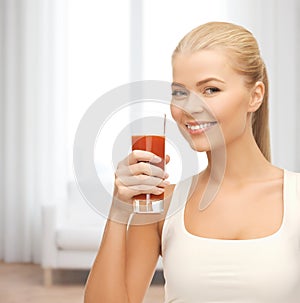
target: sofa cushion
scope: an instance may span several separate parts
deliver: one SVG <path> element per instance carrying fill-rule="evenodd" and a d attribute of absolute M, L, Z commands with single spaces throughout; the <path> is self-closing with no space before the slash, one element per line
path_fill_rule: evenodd
<path fill-rule="evenodd" d="M 58 249 L 63 250 L 89 251 L 97 251 L 101 241 L 104 228 L 104 225 L 100 226 L 75 226 L 69 225 L 71 226 L 63 226 L 56 230 L 56 242 Z"/>

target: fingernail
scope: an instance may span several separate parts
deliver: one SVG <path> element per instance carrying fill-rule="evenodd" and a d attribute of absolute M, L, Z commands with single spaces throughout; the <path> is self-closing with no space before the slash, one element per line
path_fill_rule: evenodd
<path fill-rule="evenodd" d="M 159 157 L 155 155 L 156 156 L 152 156 L 154 157 L 149 161 L 155 163 L 160 163 L 162 160 L 163 159 Z"/>
<path fill-rule="evenodd" d="M 170 175 L 166 172 L 165 172 L 163 177 L 166 178 L 170 177 L 168 176 Z"/>
<path fill-rule="evenodd" d="M 162 182 L 166 185 L 170 185 L 170 182 L 166 180 L 165 180 Z"/>

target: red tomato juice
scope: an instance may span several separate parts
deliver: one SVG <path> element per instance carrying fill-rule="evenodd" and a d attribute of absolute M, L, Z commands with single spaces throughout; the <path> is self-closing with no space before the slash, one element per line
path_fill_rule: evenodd
<path fill-rule="evenodd" d="M 161 168 L 164 170 L 165 166 L 165 136 L 151 135 L 143 135 L 139 136 L 132 136 L 132 150 L 142 150 L 149 151 L 153 153 L 163 159 L 161 162 L 157 163 L 152 163 L 152 164 Z M 164 198 L 164 193 L 163 193 L 159 195 L 155 195 L 151 194 L 149 199 L 153 201 L 158 200 L 163 200 Z M 139 200 L 146 200 L 146 194 L 142 194 L 134 197 L 134 199 Z"/>

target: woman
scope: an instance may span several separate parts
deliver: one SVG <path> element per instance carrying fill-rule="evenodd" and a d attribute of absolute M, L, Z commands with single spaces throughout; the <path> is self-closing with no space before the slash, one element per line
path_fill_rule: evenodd
<path fill-rule="evenodd" d="M 194 29 L 181 40 L 172 57 L 173 75 L 171 112 L 179 128 L 194 150 L 207 153 L 208 167 L 195 178 L 191 178 L 177 185 L 171 197 L 170 205 L 185 196 L 184 207 L 166 219 L 152 224 L 128 226 L 115 222 L 114 217 L 130 218 L 130 212 L 125 209 L 119 210 L 115 202 L 112 206 L 111 217 L 108 221 L 101 246 L 88 280 L 85 295 L 85 303 L 104 302 L 124 302 L 137 303 L 142 301 L 152 277 L 158 257 L 162 254 L 164 265 L 166 302 L 250 302 L 269 303 L 282 302 L 295 303 L 300 301 L 300 178 L 298 174 L 285 171 L 272 165 L 270 161 L 268 118 L 268 81 L 265 66 L 261 58 L 255 38 L 244 28 L 229 23 L 211 22 Z M 166 182 L 167 175 L 162 171 L 148 169 L 158 159 L 149 152 L 135 151 L 120 163 L 116 172 L 114 200 L 126 201 L 130 204 L 134 195 L 144 193 L 140 175 L 149 175 L 146 186 L 152 185 L 150 193 L 157 194 L 165 192 L 168 197 L 175 187 Z M 203 201 L 204 191 L 212 175 L 220 182 L 217 193 L 204 209 L 199 211 L 199 201 Z M 214 163 L 219 157 L 212 157 L 212 148 L 218 153 L 224 143 L 226 154 L 224 171 L 220 179 L 220 168 Z M 214 115 L 215 119 L 207 118 L 204 105 L 190 100 L 192 94 L 201 97 Z M 209 142 L 218 126 L 222 130 L 223 140 Z M 147 166 L 143 161 L 151 161 Z"/>

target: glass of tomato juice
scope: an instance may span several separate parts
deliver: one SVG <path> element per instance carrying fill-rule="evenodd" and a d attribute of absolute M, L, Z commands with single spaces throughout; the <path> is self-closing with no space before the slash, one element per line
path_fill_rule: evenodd
<path fill-rule="evenodd" d="M 148 151 L 153 153 L 162 159 L 162 161 L 158 163 L 152 163 L 150 164 L 162 168 L 160 169 L 165 170 L 165 137 L 166 119 L 166 115 L 164 114 L 161 116 L 144 118 L 139 120 L 132 129 L 132 134 L 131 138 L 132 142 L 132 150 L 143 150 Z M 164 193 L 157 195 L 147 193 L 145 194 L 141 194 L 133 197 L 133 209 L 134 213 L 146 213 L 153 214 L 162 213 L 164 210 Z"/>

